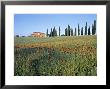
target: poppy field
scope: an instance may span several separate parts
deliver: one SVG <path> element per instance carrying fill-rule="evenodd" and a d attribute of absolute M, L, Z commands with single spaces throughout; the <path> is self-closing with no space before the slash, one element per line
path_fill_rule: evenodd
<path fill-rule="evenodd" d="M 97 76 L 97 39 L 96 35 L 90 35 L 86 36 L 69 36 L 51 37 L 40 38 L 32 37 L 15 37 L 14 42 L 14 75 L 17 76 Z"/>

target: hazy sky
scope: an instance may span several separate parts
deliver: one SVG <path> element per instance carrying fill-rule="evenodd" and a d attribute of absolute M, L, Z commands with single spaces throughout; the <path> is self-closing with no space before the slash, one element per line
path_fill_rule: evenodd
<path fill-rule="evenodd" d="M 67 28 L 68 25 L 70 25 L 71 29 L 72 27 L 74 32 L 75 27 L 78 28 L 78 23 L 81 29 L 82 26 L 84 28 L 86 24 L 86 20 L 88 24 L 88 28 L 90 26 L 91 29 L 93 22 L 94 24 L 94 20 L 98 21 L 97 20 L 97 15 L 95 14 L 15 14 L 14 19 L 14 34 L 16 35 L 25 36 L 29 35 L 34 32 L 41 32 L 46 33 L 47 29 L 48 29 L 50 33 L 51 29 L 52 27 L 53 29 L 54 25 L 57 30 L 58 33 L 58 29 L 60 25 L 61 30 L 61 34 L 64 34 L 65 28 Z"/>

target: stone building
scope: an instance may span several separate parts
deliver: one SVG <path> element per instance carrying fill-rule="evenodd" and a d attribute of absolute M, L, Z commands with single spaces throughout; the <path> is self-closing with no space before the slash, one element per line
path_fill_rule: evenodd
<path fill-rule="evenodd" d="M 45 33 L 38 32 L 34 32 L 30 35 L 33 37 L 35 37 L 40 38 L 45 37 Z"/>

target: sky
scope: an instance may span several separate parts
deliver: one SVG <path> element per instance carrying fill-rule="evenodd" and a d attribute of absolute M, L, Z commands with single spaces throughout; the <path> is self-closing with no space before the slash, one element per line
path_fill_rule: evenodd
<path fill-rule="evenodd" d="M 15 14 L 14 17 L 14 35 L 27 36 L 31 35 L 34 32 L 41 32 L 46 33 L 47 29 L 48 29 L 49 34 L 51 30 L 51 28 L 54 28 L 54 25 L 57 31 L 58 34 L 59 25 L 60 26 L 61 32 L 59 33 L 64 34 L 65 34 L 65 28 L 67 28 L 69 24 L 70 26 L 73 30 L 74 33 L 75 26 L 77 29 L 78 27 L 78 23 L 80 28 L 82 27 L 85 28 L 86 22 L 88 23 L 88 27 L 90 26 L 91 29 L 93 24 L 95 19 L 97 22 L 97 15 L 95 14 Z"/>

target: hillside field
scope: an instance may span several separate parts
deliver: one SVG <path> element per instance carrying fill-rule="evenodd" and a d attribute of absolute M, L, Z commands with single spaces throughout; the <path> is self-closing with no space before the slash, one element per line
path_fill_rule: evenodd
<path fill-rule="evenodd" d="M 96 35 L 90 36 L 70 36 L 52 37 L 41 38 L 29 37 L 15 37 L 14 40 L 14 75 L 17 76 L 96 76 L 97 74 L 97 37 Z"/>

